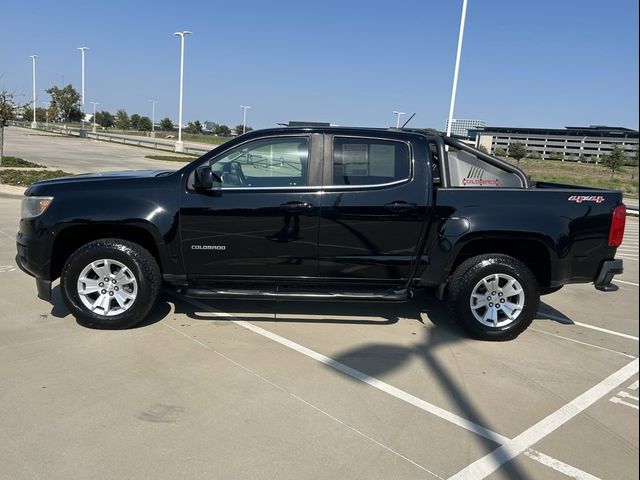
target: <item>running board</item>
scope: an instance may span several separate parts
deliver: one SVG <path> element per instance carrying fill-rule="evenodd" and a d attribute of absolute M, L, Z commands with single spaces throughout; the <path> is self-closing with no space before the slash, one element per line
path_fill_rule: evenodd
<path fill-rule="evenodd" d="M 404 289 L 398 290 L 388 290 L 376 292 L 360 292 L 356 291 L 352 292 L 347 291 L 339 292 L 308 292 L 294 291 L 256 290 L 228 289 L 182 288 L 177 291 L 188 297 L 199 298 L 237 298 L 253 300 L 264 300 L 268 299 L 277 300 L 302 301 L 309 300 L 324 301 L 322 300 L 337 301 L 368 301 L 391 302 L 402 302 L 410 300 L 412 296 L 411 290 Z"/>

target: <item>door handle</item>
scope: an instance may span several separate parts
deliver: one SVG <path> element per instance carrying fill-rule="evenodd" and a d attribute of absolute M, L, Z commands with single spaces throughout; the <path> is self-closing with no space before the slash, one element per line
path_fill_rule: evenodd
<path fill-rule="evenodd" d="M 410 203 L 402 201 L 396 201 L 388 203 L 383 207 L 387 210 L 396 213 L 401 213 L 411 211 L 417 209 L 417 205 L 413 203 Z"/>
<path fill-rule="evenodd" d="M 280 208 L 286 212 L 300 212 L 308 210 L 314 207 L 311 203 L 296 201 L 291 202 L 287 202 L 280 205 Z"/>

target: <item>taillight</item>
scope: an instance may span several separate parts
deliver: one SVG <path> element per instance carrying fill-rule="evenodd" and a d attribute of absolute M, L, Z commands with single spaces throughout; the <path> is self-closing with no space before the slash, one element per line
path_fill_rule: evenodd
<path fill-rule="evenodd" d="M 624 204 L 621 204 L 614 209 L 610 228 L 608 244 L 609 247 L 619 247 L 623 240 L 626 218 L 626 208 Z"/>

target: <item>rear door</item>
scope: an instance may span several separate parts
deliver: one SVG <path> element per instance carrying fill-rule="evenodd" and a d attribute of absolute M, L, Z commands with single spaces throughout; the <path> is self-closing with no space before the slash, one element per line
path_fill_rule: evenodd
<path fill-rule="evenodd" d="M 417 145 L 398 136 L 367 137 L 344 135 L 325 135 L 325 158 L 323 176 L 323 196 L 319 228 L 319 276 L 337 281 L 354 280 L 395 283 L 407 277 L 418 250 L 430 211 L 429 185 L 430 175 L 426 168 L 426 145 Z"/>
<path fill-rule="evenodd" d="M 180 214 L 182 248 L 186 271 L 192 280 L 198 282 L 214 281 L 223 277 L 239 277 L 259 280 L 284 277 L 312 277 L 317 275 L 318 213 L 320 209 L 320 165 L 322 161 L 322 135 L 303 134 L 260 138 L 240 145 L 213 158 L 211 168 L 223 181 L 220 196 L 187 188 L 184 195 Z"/>

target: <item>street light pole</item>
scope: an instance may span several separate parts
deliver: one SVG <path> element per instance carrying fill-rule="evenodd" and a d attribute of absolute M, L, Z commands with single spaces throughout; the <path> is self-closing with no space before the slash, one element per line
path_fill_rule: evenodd
<path fill-rule="evenodd" d="M 93 133 L 96 133 L 96 105 L 99 105 L 99 102 L 89 102 L 93 104 L 93 130 L 92 128 Z"/>
<path fill-rule="evenodd" d="M 36 61 L 37 55 L 31 55 L 30 57 L 32 60 L 32 67 L 33 89 L 33 120 L 31 126 L 33 129 L 37 128 L 36 115 Z"/>
<path fill-rule="evenodd" d="M 396 128 L 400 128 L 400 119 L 401 115 L 405 115 L 407 113 L 398 111 L 393 111 L 393 113 L 397 116 L 396 123 Z"/>
<path fill-rule="evenodd" d="M 446 131 L 446 135 L 450 136 L 451 133 L 456 94 L 460 60 L 464 31 L 466 14 L 467 4 L 467 0 L 463 0 L 461 17 L 458 41 L 455 64 L 454 70 L 454 74 L 451 97 L 449 113 Z"/>
<path fill-rule="evenodd" d="M 180 72 L 179 109 L 179 124 L 178 141 L 176 142 L 175 149 L 176 152 L 184 152 L 184 146 L 181 138 L 182 128 L 182 116 L 183 94 L 183 83 L 184 61 L 184 48 L 185 36 L 193 33 L 189 31 L 183 31 L 181 32 L 175 32 L 174 35 L 176 36 L 180 36 L 181 40 Z"/>
<path fill-rule="evenodd" d="M 244 134 L 246 130 L 246 113 L 247 109 L 253 108 L 250 106 L 245 106 L 241 105 L 240 107 L 243 111 L 243 128 L 242 133 Z"/>
<path fill-rule="evenodd" d="M 150 100 L 148 101 L 152 103 L 152 135 L 155 131 L 155 104 L 158 102 L 155 100 Z"/>
<path fill-rule="evenodd" d="M 88 47 L 78 47 L 77 49 L 81 51 L 81 102 L 82 106 L 81 119 L 81 130 L 84 130 L 84 117 L 85 95 L 85 51 L 88 50 Z"/>

